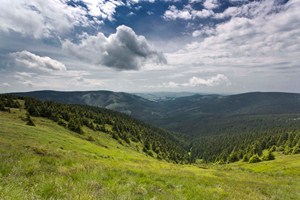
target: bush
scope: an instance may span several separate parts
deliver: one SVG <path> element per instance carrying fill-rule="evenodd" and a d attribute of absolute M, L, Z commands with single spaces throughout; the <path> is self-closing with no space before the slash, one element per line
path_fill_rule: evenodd
<path fill-rule="evenodd" d="M 298 144 L 294 147 L 293 146 L 292 154 L 299 154 L 300 152 L 300 148 Z"/>
<path fill-rule="evenodd" d="M 116 140 L 119 140 L 119 136 L 115 133 L 112 133 L 112 138 Z"/>
<path fill-rule="evenodd" d="M 231 152 L 228 158 L 228 162 L 235 162 L 239 160 L 237 153 L 233 151 L 234 152 Z"/>
<path fill-rule="evenodd" d="M 249 163 L 254 163 L 261 162 L 261 160 L 259 156 L 257 155 L 259 154 L 255 154 L 249 159 Z"/>
<path fill-rule="evenodd" d="M 83 131 L 82 130 L 79 122 L 75 120 L 70 120 L 69 124 L 68 125 L 68 129 L 69 129 L 80 134 L 83 134 Z"/>
<path fill-rule="evenodd" d="M 274 160 L 275 158 L 275 157 L 272 153 L 271 151 L 267 150 L 263 153 L 262 160 L 266 161 L 270 160 Z"/>
<path fill-rule="evenodd" d="M 284 151 L 284 148 L 285 147 L 281 146 L 277 148 L 277 151 L 281 151 L 280 152 Z"/>
<path fill-rule="evenodd" d="M 31 120 L 27 122 L 26 125 L 31 126 L 35 126 L 34 122 Z"/>
<path fill-rule="evenodd" d="M 247 154 L 245 154 L 242 159 L 243 162 L 245 162 L 249 161 L 249 158 Z"/>
<path fill-rule="evenodd" d="M 152 157 L 154 156 L 152 151 L 148 151 L 147 154 Z"/>
<path fill-rule="evenodd" d="M 124 137 L 124 141 L 128 144 L 132 143 L 130 141 L 130 140 L 126 134 Z"/>
<path fill-rule="evenodd" d="M 65 127 L 67 127 L 67 123 L 61 119 L 57 122 L 58 124 L 59 125 Z"/>
<path fill-rule="evenodd" d="M 277 151 L 276 150 L 276 146 L 274 145 L 268 150 L 271 152 Z"/>
<path fill-rule="evenodd" d="M 31 118 L 29 114 L 27 113 L 26 121 L 27 121 L 26 125 L 32 126 L 36 126 L 35 125 Z"/>
<path fill-rule="evenodd" d="M 292 153 L 292 149 L 293 150 L 291 147 L 287 146 L 284 148 L 284 154 L 288 154 Z"/>
<path fill-rule="evenodd" d="M 6 111 L 5 107 L 0 101 L 0 111 Z"/>
<path fill-rule="evenodd" d="M 88 136 L 87 140 L 91 142 L 95 142 L 96 141 L 92 136 Z"/>

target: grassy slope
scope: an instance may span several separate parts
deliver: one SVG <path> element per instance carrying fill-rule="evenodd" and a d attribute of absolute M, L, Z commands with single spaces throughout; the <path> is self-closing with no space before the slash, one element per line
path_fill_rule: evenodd
<path fill-rule="evenodd" d="M 33 117 L 36 127 L 27 126 L 20 118 L 26 114 L 15 109 L 11 114 L 0 111 L 0 199 L 45 199 L 49 198 L 56 199 L 300 199 L 300 155 L 288 156 L 277 155 L 276 160 L 254 164 L 248 164 L 240 162 L 228 165 L 216 166 L 209 165 L 202 167 L 183 165 L 177 165 L 154 159 L 136 151 L 132 147 L 120 145 L 117 141 L 113 140 L 106 134 L 85 129 L 86 134 L 97 138 L 97 142 L 89 142 L 79 135 L 65 129 L 46 119 Z"/>

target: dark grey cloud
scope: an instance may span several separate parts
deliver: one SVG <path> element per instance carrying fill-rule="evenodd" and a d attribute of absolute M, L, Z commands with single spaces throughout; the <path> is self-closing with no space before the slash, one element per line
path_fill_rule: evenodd
<path fill-rule="evenodd" d="M 121 70 L 136 70 L 147 63 L 161 64 L 165 64 L 167 61 L 163 54 L 154 49 L 148 42 L 145 37 L 136 35 L 136 33 L 130 28 L 126 26 L 122 25 L 117 28 L 116 33 L 109 35 L 111 36 L 106 37 L 103 33 L 99 33 L 95 36 L 87 35 L 88 34 L 83 35 L 79 45 L 67 40 L 63 44 L 63 49 L 70 53 L 72 55 L 80 59 L 83 59 L 93 64 L 98 65 L 102 65 L 113 68 Z"/>

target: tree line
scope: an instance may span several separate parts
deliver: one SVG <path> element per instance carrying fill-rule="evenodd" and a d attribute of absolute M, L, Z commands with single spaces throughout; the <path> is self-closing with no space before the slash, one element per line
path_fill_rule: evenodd
<path fill-rule="evenodd" d="M 208 136 L 200 138 L 193 142 L 192 149 L 192 160 L 195 162 L 197 159 L 201 161 L 206 162 L 226 163 L 235 162 L 241 160 L 247 162 L 257 162 L 265 160 L 270 160 L 274 159 L 273 151 L 277 151 L 281 152 L 285 154 L 296 154 L 300 153 L 300 131 L 291 129 L 289 130 L 281 129 L 281 130 L 265 132 L 264 133 L 258 132 L 248 133 L 230 134 L 226 134 L 214 136 Z"/>

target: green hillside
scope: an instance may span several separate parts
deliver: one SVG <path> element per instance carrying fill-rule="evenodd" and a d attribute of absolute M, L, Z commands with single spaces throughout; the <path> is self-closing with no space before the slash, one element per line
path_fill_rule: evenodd
<path fill-rule="evenodd" d="M 204 164 L 196 165 L 176 164 L 155 158 L 148 155 L 141 150 L 137 151 L 136 145 L 124 143 L 120 144 L 119 140 L 112 139 L 111 135 L 98 130 L 93 130 L 85 126 L 81 127 L 84 134 L 79 134 L 64 127 L 49 119 L 38 117 L 30 117 L 35 126 L 26 125 L 28 121 L 25 109 L 12 108 L 7 111 L 0 111 L 0 199 L 111 199 L 300 199 L 300 155 L 283 155 L 275 152 L 276 160 L 252 164 L 241 162 L 224 165 L 210 165 Z"/>
<path fill-rule="evenodd" d="M 195 162 L 200 159 L 203 162 L 211 162 L 222 163 L 235 162 L 241 160 L 248 162 L 252 158 L 260 157 L 263 160 L 268 160 L 272 158 L 272 151 L 278 151 L 288 154 L 295 154 L 300 153 L 300 94 L 271 92 L 257 92 L 234 95 L 197 95 L 189 96 L 156 102 L 152 102 L 137 96 L 125 93 L 117 93 L 105 91 L 82 92 L 35 91 L 23 94 L 36 97 L 45 100 L 63 101 L 67 103 L 72 103 L 91 104 L 99 106 L 107 106 L 112 109 L 110 102 L 116 102 L 112 105 L 119 105 L 118 109 L 125 105 L 124 109 L 135 110 L 128 112 L 132 116 L 158 126 L 176 132 L 170 133 L 151 128 L 155 132 L 159 135 L 165 135 L 168 140 L 172 139 L 173 144 L 166 148 L 160 147 L 160 151 L 166 159 L 170 159 L 176 162 Z M 117 124 L 113 127 L 120 133 L 129 128 L 134 130 L 129 132 L 137 141 L 136 133 L 142 132 L 132 126 L 126 127 L 122 121 L 121 126 Z M 150 142 L 143 143 L 147 148 L 146 152 L 150 154 L 157 153 L 156 139 L 152 138 Z M 169 155 L 170 148 L 174 152 L 172 146 L 177 146 L 176 154 Z M 81 106 L 81 108 L 94 110 L 95 108 Z M 117 134 L 123 139 L 128 134 Z M 267 155 L 262 154 L 267 149 Z M 128 116 L 123 115 L 122 118 L 128 118 Z M 186 152 L 180 156 L 180 152 Z M 52 119 L 50 113 L 48 118 Z M 78 98 L 82 100 L 77 102 Z"/>

